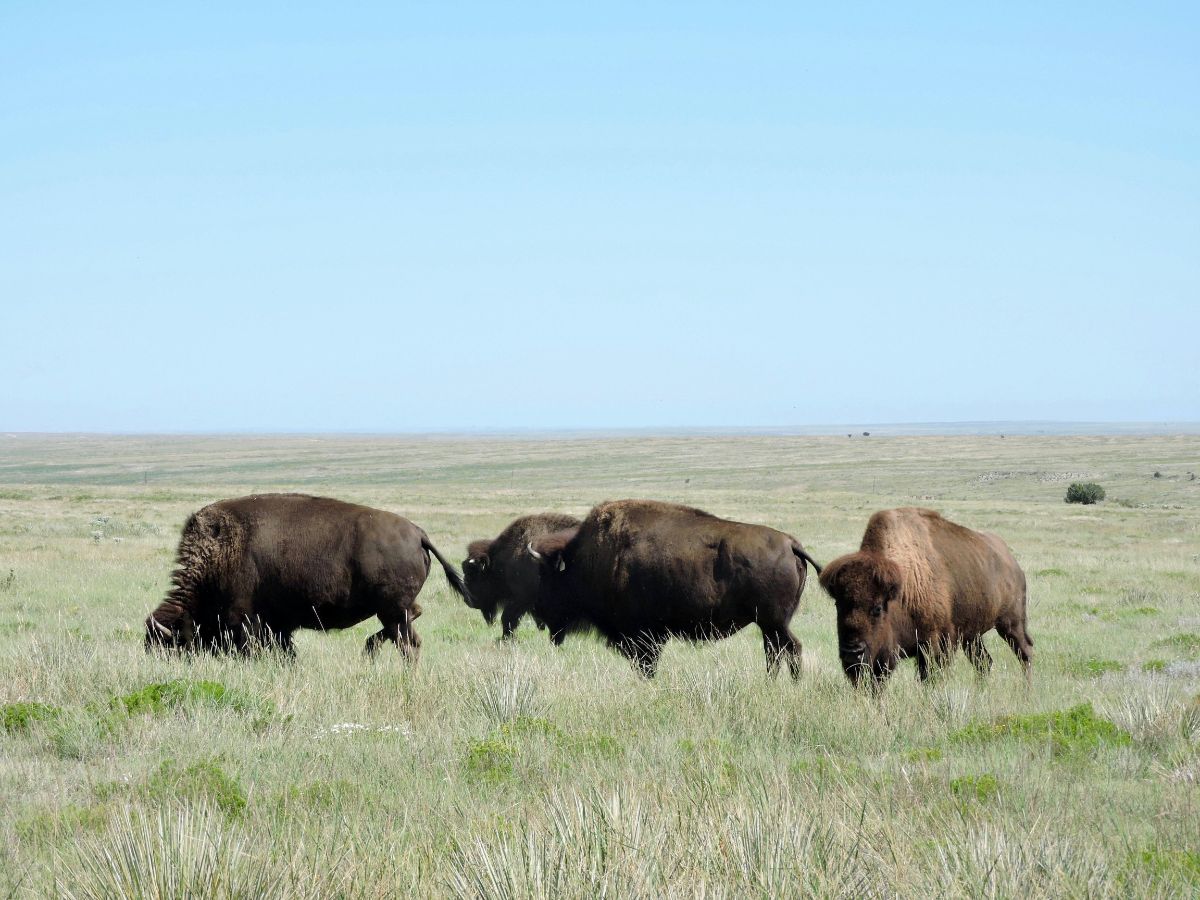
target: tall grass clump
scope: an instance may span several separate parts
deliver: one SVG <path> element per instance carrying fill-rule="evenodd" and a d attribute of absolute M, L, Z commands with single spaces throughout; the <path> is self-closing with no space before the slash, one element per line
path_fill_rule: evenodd
<path fill-rule="evenodd" d="M 453 897 L 516 900 L 524 898 L 603 897 L 636 897 L 660 895 L 671 880 L 670 868 L 682 862 L 677 856 L 663 851 L 670 834 L 662 823 L 654 822 L 644 806 L 621 791 L 604 794 L 597 792 L 556 796 L 547 801 L 538 820 L 515 832 L 498 832 L 489 840 L 479 838 L 456 847 L 451 856 L 447 885 Z"/>
<path fill-rule="evenodd" d="M 529 665 L 513 659 L 513 665 L 505 669 L 487 673 L 469 687 L 467 694 L 468 705 L 491 724 L 495 726 L 521 718 L 536 718 L 542 714 L 544 706 L 540 697 L 538 679 L 530 669 Z"/>
<path fill-rule="evenodd" d="M 214 900 L 293 900 L 316 900 L 357 895 L 352 889 L 356 881 L 374 883 L 362 895 L 384 896 L 378 877 L 387 877 L 386 868 L 375 864 L 370 874 L 360 871 L 357 858 L 347 852 L 353 837 L 300 821 L 263 832 L 252 832 L 210 804 L 173 805 L 152 811 L 130 806 L 114 817 L 103 831 L 77 839 L 71 851 L 57 852 L 53 875 L 53 895 L 68 900 L 190 900 L 201 897 Z"/>
<path fill-rule="evenodd" d="M 1052 828 L 1040 824 L 1028 831 L 1010 831 L 988 822 L 974 827 L 940 829 L 937 866 L 931 892 L 935 896 L 956 896 L 990 898 L 1013 897 L 1091 897 L 1114 896 L 1114 873 L 1104 855 L 1086 844 L 1054 833 Z"/>
<path fill-rule="evenodd" d="M 127 809 L 101 834 L 80 839 L 73 854 L 60 854 L 54 878 L 55 895 L 71 900 L 106 900 L 112 898 L 171 900 L 198 897 L 217 898 L 275 897 L 284 895 L 279 874 L 271 872 L 252 851 L 246 834 L 228 823 L 222 812 L 204 805 L 185 806 L 148 813 L 137 808 Z"/>

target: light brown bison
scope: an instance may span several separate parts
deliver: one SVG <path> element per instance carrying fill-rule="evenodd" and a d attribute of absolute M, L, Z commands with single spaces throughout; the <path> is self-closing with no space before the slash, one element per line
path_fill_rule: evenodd
<path fill-rule="evenodd" d="M 296 494 L 266 494 L 214 502 L 189 517 L 183 529 L 169 595 L 146 620 L 146 647 L 246 651 L 267 645 L 292 653 L 292 635 L 297 628 L 342 629 L 377 615 L 383 628 L 367 640 L 366 651 L 373 654 L 381 642 L 389 639 L 413 662 L 419 654 L 420 640 L 412 625 L 422 610 L 415 600 L 430 571 L 430 553 L 438 559 L 453 589 L 471 602 L 460 576 L 438 552 L 420 527 L 393 513 L 335 500 Z"/>
<path fill-rule="evenodd" d="M 520 517 L 512 522 L 495 539 L 474 541 L 468 547 L 468 555 L 462 565 L 465 581 L 475 608 L 480 610 L 489 625 L 494 621 L 497 609 L 504 608 L 501 618 L 503 638 L 511 638 L 521 618 L 534 607 L 540 576 L 540 566 L 528 551 L 529 543 L 553 532 L 578 526 L 580 521 L 572 516 L 554 513 L 544 513 Z"/>
<path fill-rule="evenodd" d="M 981 675 L 988 673 L 992 660 L 983 643 L 983 635 L 995 627 L 1023 664 L 1028 681 L 1033 643 L 1027 632 L 1025 576 L 1004 541 L 994 534 L 977 532 L 948 521 L 935 511 L 915 507 L 879 511 L 870 518 L 859 551 L 831 561 L 820 576 L 820 583 L 836 602 L 839 654 L 845 672 L 853 683 L 868 674 L 881 683 L 897 665 L 902 655 L 915 656 L 921 679 L 948 660 L 956 646 L 962 646 Z"/>
<path fill-rule="evenodd" d="M 570 631 L 594 628 L 649 677 L 654 676 L 663 645 L 671 637 L 707 641 L 726 637 L 754 622 L 762 632 L 768 672 L 775 674 L 781 658 L 786 659 L 793 677 L 799 677 L 801 646 L 789 626 L 807 579 L 806 563 L 821 570 L 794 537 L 767 527 L 730 521 L 690 507 L 647 500 L 623 500 L 597 505 L 579 526 L 534 541 L 530 549 L 542 568 L 534 613 L 559 644 Z"/>

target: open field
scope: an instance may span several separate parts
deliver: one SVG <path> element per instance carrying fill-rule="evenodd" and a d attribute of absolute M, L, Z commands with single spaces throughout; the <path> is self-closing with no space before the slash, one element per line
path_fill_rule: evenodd
<path fill-rule="evenodd" d="M 558 440 L 366 438 L 0 436 L 0 896 L 289 896 L 306 897 L 1179 896 L 1200 893 L 1200 477 L 1200 436 L 1109 437 L 634 437 Z M 1016 660 L 994 633 L 986 640 L 997 665 L 982 685 L 961 655 L 937 683 L 922 687 L 906 664 L 879 698 L 851 691 L 837 664 L 832 604 L 811 579 L 793 626 L 804 645 L 804 678 L 767 681 L 756 628 L 711 646 L 668 645 L 656 681 L 642 681 L 621 657 L 585 637 L 556 650 L 528 621 L 510 646 L 451 594 L 437 566 L 421 594 L 423 655 L 415 670 L 387 651 L 372 665 L 360 653 L 374 621 L 335 635 L 299 634 L 297 660 L 169 659 L 143 653 L 141 621 L 165 594 L 178 530 L 188 513 L 214 499 L 270 489 L 327 494 L 400 512 L 424 527 L 442 552 L 459 561 L 468 540 L 496 534 L 515 515 L 551 508 L 581 514 L 597 500 L 636 496 L 678 501 L 794 533 L 822 563 L 855 548 L 869 513 L 885 506 L 928 505 L 969 526 L 1002 533 L 1030 578 L 1030 630 L 1036 643 L 1033 689 L 1026 693 Z M 1109 500 L 1091 508 L 1062 503 L 1070 480 L 1100 481 Z"/>

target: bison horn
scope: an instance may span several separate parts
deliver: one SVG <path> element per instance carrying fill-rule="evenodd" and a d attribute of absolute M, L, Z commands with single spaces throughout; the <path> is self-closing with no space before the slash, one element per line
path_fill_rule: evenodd
<path fill-rule="evenodd" d="M 565 561 L 560 555 L 557 566 L 557 570 L 560 572 L 564 571 L 566 567 Z"/>
<path fill-rule="evenodd" d="M 538 560 L 542 560 L 544 558 L 542 554 L 538 553 L 533 547 L 532 542 L 529 542 L 527 546 L 528 551 L 533 558 Z"/>
<path fill-rule="evenodd" d="M 158 621 L 154 616 L 149 616 L 149 622 L 159 633 L 168 638 L 173 636 L 172 632 Z"/>

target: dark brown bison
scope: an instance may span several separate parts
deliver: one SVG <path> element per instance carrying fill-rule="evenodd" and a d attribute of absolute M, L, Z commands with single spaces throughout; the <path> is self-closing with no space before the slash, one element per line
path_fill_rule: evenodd
<path fill-rule="evenodd" d="M 465 581 L 476 608 L 480 610 L 488 624 L 493 623 L 498 608 L 504 608 L 501 619 L 504 638 L 511 638 L 524 614 L 532 610 L 536 597 L 540 575 L 539 563 L 528 552 L 529 543 L 553 532 L 578 526 L 580 521 L 572 516 L 554 513 L 543 513 L 520 517 L 507 526 L 495 539 L 474 541 L 468 547 L 468 555 L 462 565 Z"/>
<path fill-rule="evenodd" d="M 868 674 L 882 683 L 904 655 L 915 657 L 921 679 L 948 660 L 956 646 L 961 645 L 981 675 L 988 673 L 992 660 L 983 643 L 983 635 L 994 627 L 1022 662 L 1028 681 L 1033 643 L 1027 632 L 1025 577 L 1006 544 L 996 535 L 974 531 L 951 522 L 934 511 L 917 507 L 879 511 L 870 518 L 859 551 L 832 560 L 821 575 L 820 583 L 836 602 L 839 654 L 845 672 L 853 683 Z"/>
<path fill-rule="evenodd" d="M 654 675 L 662 647 L 671 636 L 697 641 L 724 638 L 754 622 L 762 631 L 768 671 L 774 675 L 783 656 L 794 678 L 799 676 L 801 644 L 788 628 L 806 582 L 806 562 L 821 570 L 795 539 L 771 528 L 725 520 L 693 508 L 653 501 L 626 500 L 604 503 L 594 508 L 579 526 L 534 541 L 530 549 L 541 564 L 541 577 L 534 612 L 558 643 L 570 632 L 593 627 L 649 677 Z"/>
<path fill-rule="evenodd" d="M 458 574 L 438 552 L 420 527 L 393 513 L 331 499 L 297 494 L 266 494 L 214 502 L 189 517 L 183 529 L 170 593 L 146 621 L 146 647 L 244 651 L 269 645 L 293 653 L 292 636 L 297 628 L 342 629 L 377 615 L 383 628 L 367 640 L 366 650 L 373 655 L 381 641 L 392 640 L 408 659 L 416 661 L 421 643 L 412 623 L 422 612 L 415 600 L 430 570 L 430 553 L 438 559 L 453 589 L 466 599 L 470 595 Z"/>

